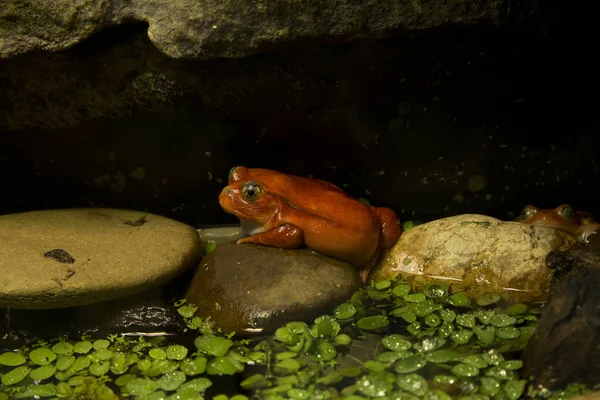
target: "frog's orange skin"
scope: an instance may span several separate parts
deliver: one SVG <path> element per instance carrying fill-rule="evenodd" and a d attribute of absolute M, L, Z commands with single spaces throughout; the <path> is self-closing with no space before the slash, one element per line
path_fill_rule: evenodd
<path fill-rule="evenodd" d="M 572 207 L 566 203 L 553 209 L 540 209 L 528 204 L 514 221 L 545 226 L 560 230 L 576 237 L 580 240 L 586 242 L 589 236 L 600 231 L 600 224 L 594 221 L 592 215 L 586 212 L 574 211 Z"/>
<path fill-rule="evenodd" d="M 392 247 L 400 237 L 401 229 L 396 214 L 389 208 L 367 206 L 347 194 L 337 186 L 321 180 L 291 175 L 271 170 L 239 166 L 231 170 L 228 183 L 219 196 L 219 202 L 225 211 L 238 217 L 246 234 L 251 235 L 241 239 L 236 243 L 251 243 L 284 248 L 296 248 L 304 245 L 320 253 L 340 259 L 362 268 L 361 275 L 365 283 L 370 268 L 377 259 L 381 249 Z"/>

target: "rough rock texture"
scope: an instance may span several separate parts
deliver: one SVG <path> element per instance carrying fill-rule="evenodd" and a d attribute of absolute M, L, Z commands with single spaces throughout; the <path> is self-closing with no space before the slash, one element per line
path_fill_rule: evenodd
<path fill-rule="evenodd" d="M 558 271 L 551 286 L 551 296 L 534 334 L 530 340 L 524 354 L 525 368 L 527 374 L 532 377 L 535 385 L 553 390 L 563 388 L 570 383 L 575 382 L 586 384 L 590 389 L 600 382 L 600 322 L 600 293 L 597 289 L 600 285 L 600 237 L 592 234 L 589 244 L 577 243 L 566 251 L 554 251 L 547 256 L 547 264 Z"/>
<path fill-rule="evenodd" d="M 318 254 L 308 249 L 296 250 L 285 250 L 277 248 L 247 244 L 224 244 L 203 258 L 186 293 L 187 300 L 198 306 L 197 314 L 202 317 L 210 316 L 217 326 L 226 332 L 234 331 L 241 336 L 270 332 L 287 322 L 294 320 L 306 320 L 331 311 L 336 306 L 345 300 L 362 285 L 357 271 L 347 263 Z"/>
<path fill-rule="evenodd" d="M 0 59 L 36 49 L 56 51 L 68 48 L 106 27 L 137 21 L 148 23 L 148 36 L 161 51 L 174 58 L 195 58 L 238 57 L 303 38 L 344 38 L 380 36 L 395 29 L 417 29 L 432 28 L 448 24 L 467 24 L 484 23 L 496 25 L 505 21 L 509 15 L 529 13 L 538 3 L 505 0 L 455 1 L 440 2 L 432 0 L 418 1 L 404 0 L 380 1 L 331 0 L 326 2 L 305 0 L 295 1 L 260 1 L 248 0 L 233 2 L 213 0 L 148 1 L 90 0 L 73 2 L 68 0 L 45 2 L 30 0 L 5 1 L 0 16 Z"/>
<path fill-rule="evenodd" d="M 38 211 L 0 216 L 0 307 L 39 309 L 65 307 L 89 304 L 121 297 L 157 286 L 182 273 L 198 261 L 201 250 L 200 241 L 195 229 L 179 222 L 163 217 L 138 211 L 90 208 Z"/>
<path fill-rule="evenodd" d="M 523 302 L 546 298 L 551 279 L 551 271 L 546 267 L 545 258 L 550 252 L 572 243 L 574 238 L 553 229 L 514 222 L 505 222 L 491 217 L 475 214 L 467 214 L 440 219 L 417 226 L 403 233 L 397 244 L 388 252 L 383 255 L 370 276 L 369 281 L 378 281 L 392 278 L 400 274 L 417 288 L 431 280 L 440 280 L 450 284 L 452 291 L 463 290 L 476 297 L 488 292 L 498 292 L 509 302 Z"/>

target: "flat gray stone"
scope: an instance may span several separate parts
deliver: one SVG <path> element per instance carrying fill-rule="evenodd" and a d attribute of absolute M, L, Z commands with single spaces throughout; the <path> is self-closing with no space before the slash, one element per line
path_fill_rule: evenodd
<path fill-rule="evenodd" d="M 235 332 L 240 336 L 271 332 L 287 322 L 302 320 L 307 321 L 315 317 L 329 313 L 338 305 L 349 298 L 362 284 L 357 270 L 345 262 L 316 253 L 308 249 L 292 250 L 249 244 L 224 244 L 205 256 L 199 265 L 185 296 L 189 302 L 198 306 L 197 314 L 204 318 L 210 316 L 216 326 L 226 332 Z"/>
<path fill-rule="evenodd" d="M 201 249 L 199 237 L 194 228 L 171 219 L 138 211 L 96 208 L 71 209 L 38 211 L 0 216 L 0 306 L 21 309 L 45 309 L 85 305 L 118 298 L 158 286 L 179 275 L 199 260 Z"/>

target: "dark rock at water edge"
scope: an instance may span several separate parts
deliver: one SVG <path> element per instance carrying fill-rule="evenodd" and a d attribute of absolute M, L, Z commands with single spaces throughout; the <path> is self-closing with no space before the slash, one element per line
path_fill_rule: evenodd
<path fill-rule="evenodd" d="M 333 308 L 351 296 L 362 285 L 357 270 L 348 264 L 316 253 L 308 249 L 290 250 L 247 244 L 225 244 L 205 256 L 198 267 L 186 295 L 188 301 L 198 306 L 197 314 L 202 317 L 210 317 L 215 323 L 215 327 L 225 332 L 235 331 L 240 336 L 271 332 L 287 322 L 297 320 L 307 320 L 331 312 Z"/>
<path fill-rule="evenodd" d="M 13 349 L 22 345 L 26 339 L 34 337 L 46 340 L 51 340 L 63 335 L 74 337 L 87 332 L 99 337 L 114 334 L 133 336 L 146 336 L 183 335 L 186 328 L 185 322 L 173 305 L 168 302 L 170 294 L 168 288 L 158 288 L 118 299 L 85 306 L 46 310 L 27 310 L 1 309 L 0 337 L 2 341 L 0 351 Z"/>
<path fill-rule="evenodd" d="M 539 322 L 538 326 L 525 351 L 525 367 L 528 375 L 533 376 L 536 385 L 550 389 L 564 388 L 568 383 L 577 382 L 585 384 L 591 388 L 600 381 L 600 297 L 600 236 L 592 235 L 589 244 L 580 243 L 563 252 L 557 251 L 550 253 L 547 258 L 547 264 L 556 270 L 555 280 L 551 287 L 551 297 Z"/>

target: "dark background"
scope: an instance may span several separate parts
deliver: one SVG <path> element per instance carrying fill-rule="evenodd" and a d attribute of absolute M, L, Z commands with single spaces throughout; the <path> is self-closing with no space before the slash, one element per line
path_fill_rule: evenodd
<path fill-rule="evenodd" d="M 301 43 L 284 50 L 244 58 L 201 61 L 171 60 L 156 50 L 146 37 L 146 25 L 130 25 L 107 30 L 63 53 L 32 53 L 0 62 L 0 214 L 48 208 L 96 206 L 138 209 L 165 215 L 196 226 L 236 222 L 221 210 L 216 199 L 232 166 L 241 165 L 275 169 L 298 175 L 310 175 L 340 185 L 352 195 L 394 208 L 402 219 L 427 220 L 460 213 L 481 213 L 511 220 L 527 203 L 550 209 L 566 202 L 581 210 L 600 213 L 598 184 L 600 138 L 597 47 L 591 12 L 556 3 L 546 12 L 504 27 L 451 27 L 418 33 L 399 32 L 389 38 L 336 44 Z M 154 98 L 137 98 L 134 88 L 154 83 Z"/>

